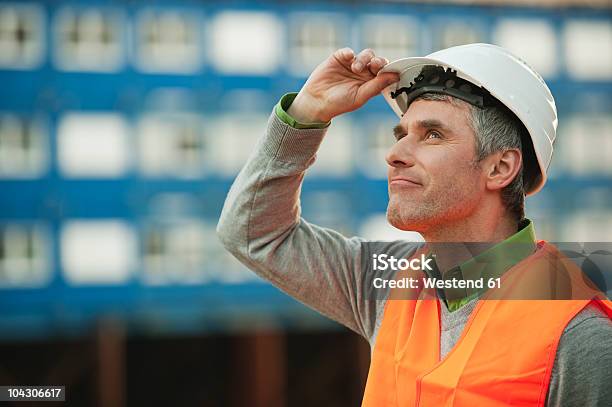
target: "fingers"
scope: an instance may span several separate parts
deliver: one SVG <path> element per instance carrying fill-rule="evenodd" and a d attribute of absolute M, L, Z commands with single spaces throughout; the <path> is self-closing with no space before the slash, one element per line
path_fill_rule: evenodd
<path fill-rule="evenodd" d="M 369 70 L 372 75 L 376 76 L 381 69 L 389 62 L 386 58 L 380 57 L 374 57 L 370 62 L 368 65 Z"/>
<path fill-rule="evenodd" d="M 343 63 L 349 63 L 352 71 L 353 72 L 358 74 L 364 72 L 376 76 L 381 69 L 390 62 L 385 58 L 375 55 L 374 51 L 369 48 L 362 50 L 359 54 L 355 55 L 354 51 L 349 46 L 335 51 L 333 55 L 335 58 Z"/>
<path fill-rule="evenodd" d="M 357 95 L 357 102 L 361 105 L 365 104 L 369 99 L 379 94 L 383 89 L 399 80 L 399 74 L 392 72 L 387 72 L 379 75 L 363 84 L 360 88 Z"/>
<path fill-rule="evenodd" d="M 374 76 L 376 76 L 381 69 L 390 62 L 387 59 L 376 55 L 372 49 L 367 48 L 361 51 L 355 58 L 351 65 L 351 68 L 354 73 L 368 72 Z"/>
<path fill-rule="evenodd" d="M 343 62 L 351 63 L 355 57 L 354 52 L 351 48 L 347 47 L 336 50 L 333 55 L 339 60 Z"/>
<path fill-rule="evenodd" d="M 370 62 L 375 56 L 374 52 L 371 48 L 366 48 L 359 53 L 355 58 L 351 66 L 352 71 L 355 73 L 360 73 L 367 67 Z"/>

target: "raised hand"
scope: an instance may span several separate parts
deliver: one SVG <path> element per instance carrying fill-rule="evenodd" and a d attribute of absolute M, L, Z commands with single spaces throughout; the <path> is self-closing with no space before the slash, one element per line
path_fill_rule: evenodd
<path fill-rule="evenodd" d="M 399 75 L 395 73 L 377 74 L 389 61 L 385 58 L 376 56 L 372 49 L 365 49 L 356 56 L 351 48 L 343 48 L 336 51 L 315 68 L 289 108 L 288 113 L 298 121 L 304 123 L 327 122 L 338 115 L 358 109 L 362 106 L 371 98 L 377 95 L 387 86 L 399 80 Z"/>

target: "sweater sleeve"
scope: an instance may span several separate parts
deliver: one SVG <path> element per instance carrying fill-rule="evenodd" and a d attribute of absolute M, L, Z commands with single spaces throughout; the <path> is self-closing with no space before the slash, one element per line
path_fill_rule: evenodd
<path fill-rule="evenodd" d="M 546 406 L 551 407 L 595 407 L 612 406 L 612 345 L 612 322 L 598 307 L 591 305 L 582 311 L 569 323 L 560 339 L 551 377 Z"/>
<path fill-rule="evenodd" d="M 335 231 L 309 223 L 300 216 L 300 193 L 305 171 L 314 162 L 316 153 L 328 128 L 294 128 L 279 118 L 275 111 L 270 117 L 266 131 L 232 185 L 225 202 L 217 227 L 217 233 L 225 248 L 244 264 L 256 273 L 299 301 L 355 331 L 368 339 L 373 335 L 376 317 L 376 308 L 381 302 L 366 299 L 363 281 L 367 246 L 361 237 L 348 238 Z"/>

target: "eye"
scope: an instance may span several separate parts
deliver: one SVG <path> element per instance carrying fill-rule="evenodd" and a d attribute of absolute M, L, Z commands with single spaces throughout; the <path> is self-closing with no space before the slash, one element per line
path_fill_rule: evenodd
<path fill-rule="evenodd" d="M 432 130 L 427 133 L 425 138 L 428 139 L 442 139 L 443 137 L 438 131 Z"/>

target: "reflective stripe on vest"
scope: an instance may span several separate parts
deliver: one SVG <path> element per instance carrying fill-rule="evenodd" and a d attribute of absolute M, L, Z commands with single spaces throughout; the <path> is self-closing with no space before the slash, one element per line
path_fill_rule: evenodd
<path fill-rule="evenodd" d="M 543 406 L 547 395 L 549 382 L 559 340 L 567 324 L 590 303 L 596 304 L 612 319 L 612 303 L 599 291 L 587 284 L 580 269 L 550 244 L 541 241 L 534 253 L 504 273 L 501 287 L 494 295 L 498 298 L 485 294 L 489 299 L 479 301 L 466 324 L 458 341 L 446 357 L 440 361 L 440 306 L 437 299 L 388 300 L 372 357 L 362 406 L 370 407 L 405 406 L 531 406 Z M 544 300 L 543 293 L 568 291 L 572 290 L 568 300 Z"/>

